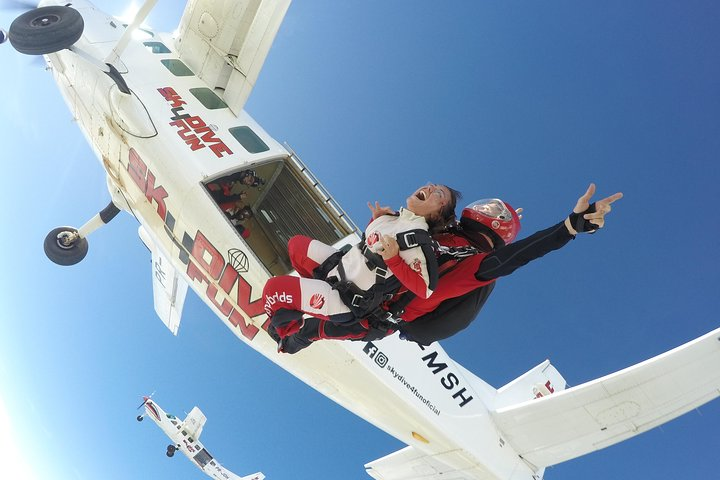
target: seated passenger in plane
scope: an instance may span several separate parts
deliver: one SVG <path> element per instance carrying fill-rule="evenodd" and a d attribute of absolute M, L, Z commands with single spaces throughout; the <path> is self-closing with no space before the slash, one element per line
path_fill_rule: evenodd
<path fill-rule="evenodd" d="M 221 205 L 221 207 L 232 224 L 241 235 L 244 238 L 249 238 L 250 232 L 242 222 L 253 217 L 254 214 L 250 206 L 241 204 L 243 203 L 239 200 L 236 202 L 232 202 L 227 204 Z"/>
<path fill-rule="evenodd" d="M 340 251 L 319 241 L 303 236 L 296 236 L 290 239 L 288 247 L 291 261 L 303 278 L 284 276 L 271 278 L 266 284 L 263 293 L 265 310 L 279 337 L 283 338 L 298 331 L 302 324 L 304 314 L 336 324 L 350 325 L 369 317 L 388 315 L 379 307 L 401 289 L 409 291 L 420 298 L 429 298 L 436 287 L 438 275 L 436 258 L 429 231 L 443 230 L 455 217 L 454 210 L 459 193 L 447 186 L 430 184 L 420 188 L 407 198 L 407 206 L 396 213 L 380 209 L 368 226 L 360 243 L 346 251 Z"/>
<path fill-rule="evenodd" d="M 258 176 L 254 170 L 247 169 L 219 179 L 206 185 L 214 200 L 220 204 L 232 201 L 241 200 L 247 196 L 246 187 L 252 187 L 259 188 L 265 184 L 265 180 Z"/>
<path fill-rule="evenodd" d="M 406 294 L 397 296 L 382 306 L 392 315 L 383 321 L 367 319 L 351 325 L 334 325 L 318 317 L 306 318 L 298 332 L 284 339 L 281 344 L 281 352 L 294 353 L 321 339 L 346 339 L 367 341 L 381 338 L 397 330 L 407 339 L 426 345 L 454 334 L 468 326 L 476 316 L 492 291 L 496 278 L 508 275 L 529 262 L 565 245 L 579 233 L 586 232 L 593 233 L 604 226 L 604 216 L 611 211 L 611 204 L 623 196 L 620 192 L 594 203 L 588 203 L 595 191 L 593 183 L 578 201 L 571 214 L 561 222 L 512 244 L 520 229 L 519 217 L 509 204 L 497 199 L 474 202 L 463 209 L 460 220 L 445 231 L 433 237 L 438 243 L 440 276 L 437 287 L 432 297 L 426 298 Z M 268 333 L 278 339 L 271 326 Z"/>

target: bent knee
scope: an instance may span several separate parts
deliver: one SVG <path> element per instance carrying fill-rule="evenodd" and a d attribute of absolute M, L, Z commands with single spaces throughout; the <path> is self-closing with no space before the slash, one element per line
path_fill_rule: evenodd
<path fill-rule="evenodd" d="M 290 252 L 295 251 L 300 251 L 307 252 L 309 245 L 312 240 L 310 237 L 302 235 L 295 235 L 288 240 L 288 249 Z"/>

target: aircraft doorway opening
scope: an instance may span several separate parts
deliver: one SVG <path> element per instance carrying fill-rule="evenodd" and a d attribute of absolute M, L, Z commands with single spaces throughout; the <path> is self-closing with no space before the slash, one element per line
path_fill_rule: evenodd
<path fill-rule="evenodd" d="M 288 240 L 295 235 L 306 235 L 333 246 L 355 232 L 356 228 L 341 209 L 297 157 L 293 156 L 238 170 L 205 183 L 206 189 L 228 221 L 272 275 L 288 274 L 292 269 L 287 250 Z"/>

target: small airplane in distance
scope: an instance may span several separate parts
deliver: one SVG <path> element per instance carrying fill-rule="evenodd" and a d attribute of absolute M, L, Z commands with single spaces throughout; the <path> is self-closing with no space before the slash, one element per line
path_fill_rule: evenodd
<path fill-rule="evenodd" d="M 262 480 L 266 477 L 260 472 L 241 477 L 228 470 L 215 460 L 199 440 L 207 417 L 202 412 L 196 405 L 186 417 L 184 421 L 180 421 L 176 416 L 166 412 L 146 395 L 140 407 L 145 407 L 145 414 L 137 416 L 137 420 L 142 421 L 147 414 L 163 431 L 174 442 L 167 447 L 166 456 L 173 457 L 176 451 L 180 451 L 184 454 L 209 477 L 219 480 Z"/>

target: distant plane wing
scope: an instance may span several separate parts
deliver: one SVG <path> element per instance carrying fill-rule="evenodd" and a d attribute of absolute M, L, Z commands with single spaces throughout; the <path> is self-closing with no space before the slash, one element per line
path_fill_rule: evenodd
<path fill-rule="evenodd" d="M 290 0 L 189 0 L 178 28 L 175 46 L 181 60 L 186 63 L 195 74 L 206 82 L 209 87 L 217 92 L 236 115 L 240 113 L 255 83 L 281 23 L 290 4 Z"/>
<path fill-rule="evenodd" d="M 663 354 L 610 375 L 542 398 L 499 409 L 492 416 L 505 438 L 525 460 L 539 467 L 549 466 L 607 447 L 660 425 L 720 396 L 720 328 L 704 336 Z"/>
<path fill-rule="evenodd" d="M 184 421 L 182 425 L 182 429 L 187 432 L 189 436 L 193 438 L 194 440 L 198 440 L 202 432 L 202 430 L 206 421 L 206 418 L 202 411 L 196 406 L 191 411 L 187 416 Z"/>

